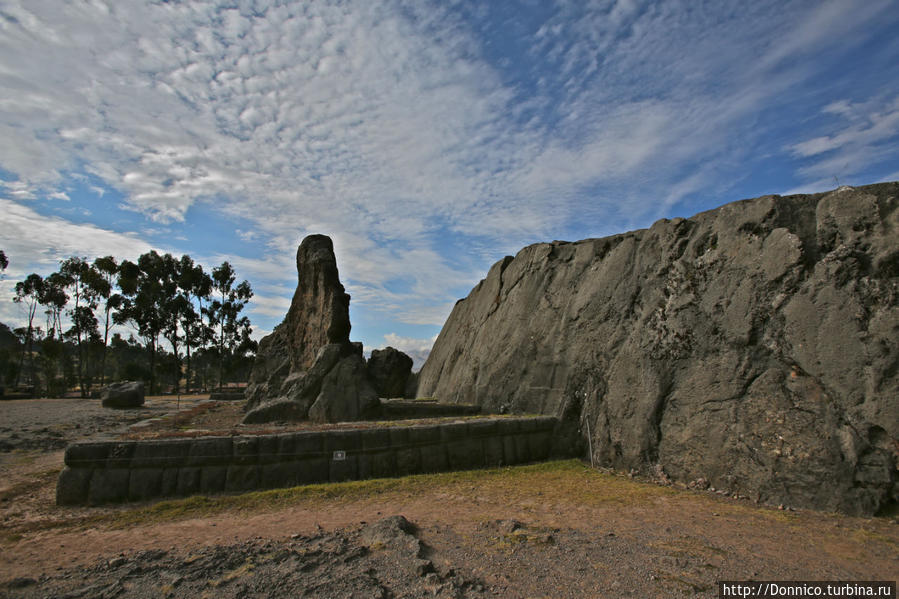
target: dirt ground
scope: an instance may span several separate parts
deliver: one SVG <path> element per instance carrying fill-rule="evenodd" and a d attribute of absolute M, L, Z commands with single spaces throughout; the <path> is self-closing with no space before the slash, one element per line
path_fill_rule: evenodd
<path fill-rule="evenodd" d="M 0 401 L 0 426 L 19 435 L 0 449 L 0 597 L 597 597 L 678 597 L 717 596 L 718 580 L 896 580 L 899 576 L 899 517 L 866 518 L 762 506 L 712 493 L 678 489 L 593 470 L 576 460 L 518 467 L 335 484 L 248 494 L 96 508 L 62 508 L 54 505 L 55 480 L 62 466 L 62 444 L 94 432 L 121 428 L 142 415 L 104 412 L 97 403 L 78 400 Z M 150 417 L 174 408 L 148 401 Z M 11 437 L 4 429 L 0 442 Z"/>

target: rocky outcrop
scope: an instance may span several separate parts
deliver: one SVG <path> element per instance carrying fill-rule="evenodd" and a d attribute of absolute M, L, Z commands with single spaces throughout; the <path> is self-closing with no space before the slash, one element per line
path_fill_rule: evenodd
<path fill-rule="evenodd" d="M 456 304 L 419 376 L 418 396 L 434 396 L 442 402 L 476 403 L 488 410 L 551 414 L 578 422 L 598 464 L 659 473 L 686 484 L 702 477 L 715 487 L 769 502 L 871 515 L 898 500 L 897 461 L 899 429 L 899 182 L 856 188 L 843 187 L 830 193 L 784 197 L 770 196 L 732 203 L 687 219 L 660 220 L 650 228 L 601 239 L 535 244 L 499 261 L 467 297 Z"/>
<path fill-rule="evenodd" d="M 136 408 L 144 405 L 145 401 L 145 391 L 143 382 L 125 381 L 111 384 L 104 388 L 100 397 L 103 407 L 122 409 Z"/>
<path fill-rule="evenodd" d="M 373 350 L 367 364 L 369 376 L 380 398 L 400 398 L 405 397 L 413 363 L 413 359 L 403 352 L 389 346 L 385 348 Z"/>
<path fill-rule="evenodd" d="M 310 418 L 317 421 L 357 420 L 377 408 L 377 395 L 368 379 L 361 345 L 349 342 L 349 296 L 340 282 L 332 240 L 325 235 L 312 235 L 304 238 L 297 251 L 298 285 L 285 320 L 260 342 L 246 394 L 248 401 L 245 423 L 258 423 L 278 420 L 289 421 Z"/>

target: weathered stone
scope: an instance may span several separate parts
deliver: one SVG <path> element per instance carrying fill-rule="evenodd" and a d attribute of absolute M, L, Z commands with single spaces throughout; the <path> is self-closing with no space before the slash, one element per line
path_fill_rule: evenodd
<path fill-rule="evenodd" d="M 242 421 L 246 424 L 262 423 L 271 422 L 290 422 L 305 419 L 308 412 L 308 408 L 304 409 L 302 405 L 295 401 L 284 398 L 266 402 L 249 411 Z"/>
<path fill-rule="evenodd" d="M 332 240 L 325 235 L 310 235 L 303 240 L 297 251 L 298 284 L 285 320 L 269 335 L 260 341 L 247 393 L 251 407 L 265 399 L 278 396 L 282 382 L 292 373 L 306 371 L 311 368 L 320 349 L 326 345 L 348 343 L 350 330 L 349 311 L 349 296 L 340 282 Z"/>
<path fill-rule="evenodd" d="M 104 388 L 101 397 L 103 407 L 122 409 L 134 408 L 142 406 L 145 400 L 144 383 L 140 382 L 125 381 L 125 382 L 114 383 Z"/>
<path fill-rule="evenodd" d="M 344 358 L 327 374 L 322 383 L 320 393 L 310 408 L 308 415 L 310 420 L 318 422 L 337 422 L 359 420 L 374 414 L 380 405 L 377 395 L 367 378 L 364 358 L 360 355 L 354 354 Z"/>
<path fill-rule="evenodd" d="M 407 383 L 410 376 L 413 363 L 413 359 L 401 351 L 389 346 L 381 350 L 377 349 L 373 350 L 367 364 L 368 373 L 374 387 L 379 396 L 385 398 L 400 398 L 405 397 Z"/>
<path fill-rule="evenodd" d="M 61 472 L 57 483 L 56 496 L 56 501 L 57 505 L 82 505 L 87 503 L 91 479 L 93 472 L 93 468 L 64 468 Z"/>
<path fill-rule="evenodd" d="M 771 196 L 732 203 L 687 219 L 660 220 L 650 228 L 601 239 L 536 244 L 498 262 L 466 298 L 457 303 L 419 375 L 418 396 L 451 403 L 477 403 L 489 411 L 550 414 L 577 425 L 584 440 L 590 432 L 594 460 L 600 465 L 651 472 L 658 464 L 672 479 L 686 482 L 705 477 L 711 484 L 773 503 L 870 514 L 899 499 L 894 447 L 899 437 L 899 344 L 899 183 L 887 183 L 820 194 L 787 197 Z M 546 452 L 544 441 L 533 444 L 505 443 L 518 462 Z"/>
<path fill-rule="evenodd" d="M 360 344 L 349 342 L 349 298 L 340 282 L 331 239 L 322 235 L 313 235 L 304 239 L 297 251 L 298 284 L 291 306 L 284 321 L 260 343 L 246 395 L 248 399 L 246 423 L 301 420 L 308 418 L 323 422 L 357 419 L 372 411 L 371 395 L 378 398 L 369 381 Z"/>

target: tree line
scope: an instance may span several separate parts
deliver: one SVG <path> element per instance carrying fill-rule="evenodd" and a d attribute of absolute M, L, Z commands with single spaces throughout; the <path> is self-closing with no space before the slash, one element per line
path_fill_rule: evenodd
<path fill-rule="evenodd" d="M 60 261 L 58 271 L 45 276 L 33 273 L 16 283 L 14 301 L 25 308 L 27 325 L 11 331 L 15 343 L 7 342 L 1 374 L 7 386 L 29 385 L 38 393 L 56 397 L 77 386 L 83 398 L 112 380 L 145 380 L 151 394 L 164 390 L 184 392 L 221 386 L 236 376 L 245 378 L 256 349 L 250 321 L 242 312 L 254 293 L 246 280 L 236 284 L 236 272 L 227 260 L 208 273 L 188 255 L 175 256 L 149 251 L 134 262 L 107 256 L 92 260 L 74 256 Z M 133 332 L 126 340 L 115 327 L 129 326 Z M 4 252 L 0 251 L 0 267 L 5 270 L 9 262 Z M 9 328 L 1 325 L 0 333 L 9 337 Z"/>

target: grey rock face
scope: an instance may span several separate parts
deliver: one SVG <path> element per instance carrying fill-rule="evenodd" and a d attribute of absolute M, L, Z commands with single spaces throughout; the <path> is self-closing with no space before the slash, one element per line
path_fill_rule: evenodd
<path fill-rule="evenodd" d="M 365 412 L 371 395 L 377 396 L 370 384 L 364 367 L 360 370 L 340 365 L 354 356 L 361 360 L 361 344 L 349 342 L 349 296 L 340 283 L 332 241 L 324 235 L 311 235 L 302 240 L 297 252 L 298 285 L 285 320 L 260 342 L 246 394 L 248 401 L 246 423 L 301 420 L 310 416 L 310 408 L 319 401 L 322 406 L 315 411 L 316 419 L 353 415 L 352 419 Z M 342 389 L 327 383 L 336 377 L 348 387 Z M 345 408 L 334 405 L 341 402 L 349 402 Z"/>
<path fill-rule="evenodd" d="M 252 408 L 267 398 L 279 396 L 285 379 L 292 374 L 305 371 L 312 367 L 321 348 L 329 344 L 349 343 L 350 322 L 349 317 L 349 296 L 340 282 L 332 240 L 325 235 L 310 235 L 303 239 L 297 250 L 298 283 L 291 305 L 283 322 L 276 327 L 272 333 L 261 339 L 246 395 Z"/>
<path fill-rule="evenodd" d="M 380 397 L 389 398 L 398 398 L 405 397 L 408 381 L 410 377 L 413 363 L 413 359 L 403 352 L 389 346 L 380 350 L 373 350 L 367 364 L 369 374 L 376 391 Z"/>
<path fill-rule="evenodd" d="M 341 359 L 325 376 L 322 380 L 319 394 L 309 409 L 308 416 L 310 420 L 317 422 L 339 422 L 365 419 L 375 415 L 380 405 L 378 396 L 368 379 L 365 361 L 361 354 L 354 353 Z"/>
<path fill-rule="evenodd" d="M 596 463 L 626 469 L 662 472 L 682 483 L 704 478 L 714 486 L 767 502 L 872 514 L 899 498 L 896 467 L 899 427 L 899 183 L 886 183 L 822 194 L 785 197 L 771 196 L 732 203 L 687 219 L 660 220 L 650 228 L 601 239 L 536 244 L 498 262 L 464 300 L 458 301 L 419 376 L 418 397 L 433 396 L 443 402 L 476 403 L 490 410 L 552 414 L 578 422 L 585 437 L 589 428 Z"/>
<path fill-rule="evenodd" d="M 112 384 L 103 389 L 101 396 L 102 405 L 105 407 L 121 409 L 134 408 L 144 405 L 145 399 L 144 382 L 134 382 L 126 381 Z"/>

